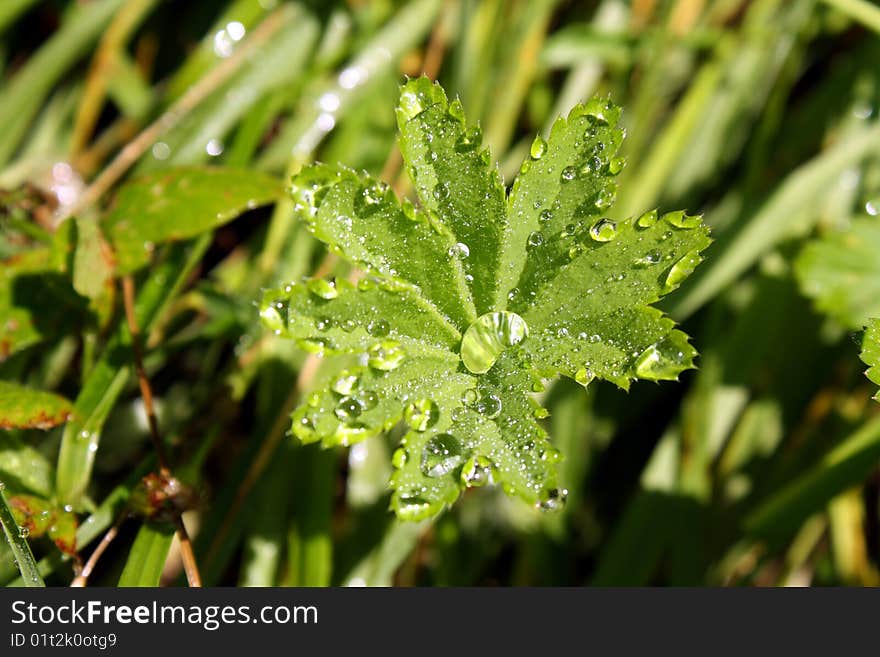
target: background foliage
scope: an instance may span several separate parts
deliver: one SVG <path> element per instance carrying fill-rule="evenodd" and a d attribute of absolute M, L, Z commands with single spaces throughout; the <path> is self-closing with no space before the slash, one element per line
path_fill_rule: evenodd
<path fill-rule="evenodd" d="M 0 544 L 0 582 L 70 584 L 77 552 L 85 559 L 125 509 L 135 509 L 90 576 L 93 585 L 182 583 L 179 545 L 139 480 L 157 467 L 133 364 L 132 339 L 122 306 L 120 277 L 130 273 L 160 424 L 175 474 L 199 493 L 185 517 L 205 583 L 233 585 L 419 584 L 880 584 L 880 408 L 860 357 L 863 327 L 880 313 L 879 9 L 864 0 L 605 0 L 598 2 L 455 0 L 293 2 L 234 0 L 230 3 L 135 0 L 50 1 L 12 0 L 0 4 L 0 126 L 0 258 L 0 502 L 12 545 Z M 400 523 L 388 512 L 391 451 L 399 436 L 377 436 L 350 449 L 325 450 L 287 438 L 291 409 L 323 380 L 319 361 L 261 328 L 257 306 L 264 291 L 313 274 L 347 278 L 353 272 L 295 220 L 281 183 L 314 159 L 364 170 L 413 197 L 396 145 L 395 105 L 401 80 L 425 72 L 439 80 L 481 130 L 509 185 L 538 132 L 547 135 L 554 119 L 593 94 L 608 95 L 623 108 L 625 166 L 613 219 L 656 208 L 703 213 L 715 239 L 697 273 L 660 304 L 687 331 L 701 356 L 679 384 L 638 382 L 626 393 L 609 384 L 560 381 L 542 394 L 547 430 L 562 453 L 560 478 L 570 493 L 564 510 L 547 515 L 488 487 L 472 490 L 436 521 Z M 877 324 L 863 349 L 877 379 Z"/>

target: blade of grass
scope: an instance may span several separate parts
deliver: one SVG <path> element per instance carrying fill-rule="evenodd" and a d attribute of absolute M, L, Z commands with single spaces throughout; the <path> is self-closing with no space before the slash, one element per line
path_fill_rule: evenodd
<path fill-rule="evenodd" d="M 143 524 L 138 533 L 133 544 L 118 583 L 118 587 L 157 587 L 174 537 L 175 531 L 173 525 L 157 524 L 148 522 Z"/>
<path fill-rule="evenodd" d="M 0 523 L 19 569 L 24 585 L 28 587 L 41 587 L 45 586 L 26 538 L 17 524 L 8 505 L 4 491 L 5 486 L 0 481 Z"/>
<path fill-rule="evenodd" d="M 747 531 L 758 536 L 774 538 L 794 530 L 809 516 L 822 508 L 835 497 L 850 487 L 863 481 L 880 461 L 880 417 L 875 417 L 829 452 L 814 466 L 767 500 L 745 518 L 744 526 Z"/>
<path fill-rule="evenodd" d="M 866 0 L 821 0 L 826 4 L 845 14 L 851 18 L 861 23 L 866 27 L 880 34 L 880 7 Z"/>
<path fill-rule="evenodd" d="M 97 0 L 79 8 L 69 16 L 59 30 L 28 61 L 8 85 L 0 109 L 0 125 L 4 126 L 4 136 L 0 143 L 0 167 L 4 166 L 18 147 L 33 117 L 42 105 L 47 95 L 55 86 L 65 71 L 75 63 L 99 36 L 113 15 L 123 4 L 125 0 Z"/>
<path fill-rule="evenodd" d="M 722 236 L 710 250 L 705 266 L 696 273 L 676 296 L 670 307 L 670 314 L 680 320 L 689 316 L 757 262 L 760 257 L 772 249 L 796 226 L 806 229 L 805 218 L 815 222 L 816 217 L 810 217 L 809 210 L 820 194 L 832 184 L 843 171 L 857 163 L 867 155 L 880 150 L 880 123 L 855 131 L 789 174 L 765 203 L 733 234 Z"/>

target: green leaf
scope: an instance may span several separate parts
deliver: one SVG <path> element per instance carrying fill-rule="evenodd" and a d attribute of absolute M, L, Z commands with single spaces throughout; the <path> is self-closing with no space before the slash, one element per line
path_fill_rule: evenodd
<path fill-rule="evenodd" d="M 480 150 L 482 136 L 479 127 L 467 128 L 462 105 L 458 100 L 449 103 L 442 88 L 424 77 L 407 82 L 401 89 L 397 118 L 400 134 L 400 148 L 424 210 L 436 218 L 456 240 L 450 254 L 462 262 L 478 315 L 490 311 L 495 304 L 501 245 L 506 224 L 505 191 L 497 168 L 491 164 L 489 150 Z"/>
<path fill-rule="evenodd" d="M 0 429 L 48 429 L 63 423 L 70 418 L 72 411 L 72 402 L 56 394 L 32 389 L 12 382 L 0 381 Z"/>
<path fill-rule="evenodd" d="M 863 338 L 861 358 L 869 367 L 865 375 L 874 383 L 880 385 L 880 319 L 873 319 L 869 325 Z M 880 402 L 880 391 L 873 397 Z"/>
<path fill-rule="evenodd" d="M 32 552 L 26 538 L 26 532 L 23 532 L 16 522 L 8 503 L 4 491 L 5 486 L 0 481 L 0 520 L 4 533 L 22 577 L 22 581 L 26 587 L 41 587 L 45 586 Z"/>
<path fill-rule="evenodd" d="M 853 220 L 848 230 L 830 233 L 820 239 L 809 242 L 796 261 L 796 272 L 803 292 L 815 300 L 817 308 L 850 328 L 860 328 L 872 317 L 880 315 L 880 233 L 880 219 L 873 217 L 860 217 Z"/>
<path fill-rule="evenodd" d="M 44 498 L 31 495 L 15 495 L 8 500 L 17 523 L 27 534 L 31 539 L 47 535 L 53 541 L 60 551 L 68 555 L 75 555 L 77 551 L 76 535 L 78 523 L 75 514 L 68 509 L 55 506 L 52 502 Z"/>
<path fill-rule="evenodd" d="M 161 576 L 171 545 L 175 532 L 172 525 L 147 522 L 141 526 L 133 544 L 118 583 L 118 587 L 155 587 L 159 585 Z"/>
<path fill-rule="evenodd" d="M 53 490 L 54 469 L 43 454 L 25 443 L 13 434 L 5 432 L 0 432 L 0 480 L 6 483 L 9 489 L 16 491 L 29 492 L 45 497 L 49 497 Z"/>
<path fill-rule="evenodd" d="M 556 471 L 560 456 L 538 421 L 548 414 L 530 395 L 544 389 L 539 378 L 565 374 L 585 385 L 596 376 L 626 388 L 633 379 L 672 380 L 692 365 L 696 353 L 671 320 L 649 305 L 673 290 L 694 270 L 710 240 L 700 218 L 677 212 L 658 217 L 656 211 L 616 223 L 604 217 L 615 196 L 615 176 L 623 164 L 615 154 L 623 135 L 616 125 L 620 111 L 607 100 L 593 100 L 554 125 L 548 144 L 537 138 L 508 199 L 487 151 L 479 152 L 479 131 L 467 130 L 460 102 L 449 103 L 442 89 L 423 78 L 405 83 L 397 111 L 403 152 L 421 202 L 420 210 L 398 201 L 387 187 L 346 169 L 310 166 L 293 179 L 292 191 L 298 210 L 319 240 L 370 274 L 356 286 L 343 281 L 314 279 L 266 292 L 260 308 L 265 327 L 320 355 L 341 354 L 293 415 L 293 434 L 304 442 L 319 442 L 325 446 L 348 445 L 389 430 L 402 421 L 408 429 L 392 459 L 392 507 L 400 518 L 415 521 L 431 517 L 455 502 L 464 489 L 493 483 L 538 508 L 559 509 L 567 497 Z"/>
<path fill-rule="evenodd" d="M 458 324 L 472 321 L 477 316 L 470 300 L 461 259 L 448 257 L 456 244 L 454 236 L 428 215 L 415 209 L 408 201 L 399 202 L 386 184 L 346 169 L 335 170 L 325 165 L 315 165 L 304 169 L 297 177 L 293 193 L 296 206 L 314 235 L 350 260 L 359 263 L 364 270 L 395 280 L 406 281 L 418 287 L 424 296 L 446 317 Z M 317 205 L 312 202 L 313 197 L 320 197 L 321 202 Z"/>
<path fill-rule="evenodd" d="M 273 202 L 280 196 L 282 188 L 277 180 L 267 175 L 251 171 L 211 167 L 184 167 L 148 174 L 131 182 L 121 188 L 114 207 L 104 220 L 103 227 L 116 252 L 119 273 L 131 273 L 149 262 L 152 251 L 161 243 L 189 239 L 226 223 L 247 210 Z"/>
<path fill-rule="evenodd" d="M 18 254 L 0 263 L 0 343 L 0 361 L 15 353 L 51 337 L 72 331 L 80 325 L 88 321 L 87 300 L 76 293 L 64 268 L 64 243 L 52 248 L 40 248 Z M 62 242 L 66 233 L 59 229 L 57 242 Z"/>

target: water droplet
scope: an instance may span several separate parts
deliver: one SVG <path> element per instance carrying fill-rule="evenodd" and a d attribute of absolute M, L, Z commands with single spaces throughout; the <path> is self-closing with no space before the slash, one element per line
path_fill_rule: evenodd
<path fill-rule="evenodd" d="M 702 256 L 695 250 L 686 254 L 673 265 L 667 274 L 663 288 L 663 292 L 667 293 L 678 287 L 684 279 L 688 277 L 702 260 Z"/>
<path fill-rule="evenodd" d="M 591 227 L 589 231 L 590 236 L 594 241 L 603 242 L 608 242 L 614 239 L 617 233 L 617 224 L 613 221 L 607 218 L 602 218 Z"/>
<path fill-rule="evenodd" d="M 485 373 L 490 369 L 504 349 L 522 342 L 528 336 L 528 328 L 525 322 L 519 315 L 506 311 L 501 311 L 484 314 L 471 324 L 466 331 L 462 339 L 460 352 L 463 363 L 470 372 L 477 374 Z"/>
<path fill-rule="evenodd" d="M 339 420 L 346 421 L 352 420 L 360 416 L 364 409 L 356 398 L 349 396 L 341 398 L 334 411 L 335 415 Z"/>
<path fill-rule="evenodd" d="M 868 200 L 865 205 L 865 209 L 868 214 L 872 216 L 877 216 L 880 212 L 880 200 L 874 201 Z"/>
<path fill-rule="evenodd" d="M 207 143 L 205 149 L 206 153 L 210 156 L 215 157 L 220 155 L 223 153 L 224 147 L 222 143 L 217 139 L 210 139 Z"/>
<path fill-rule="evenodd" d="M 635 260 L 633 264 L 637 267 L 642 268 L 658 264 L 662 260 L 662 256 L 660 252 L 656 250 L 654 250 Z"/>
<path fill-rule="evenodd" d="M 388 335 L 390 331 L 390 325 L 386 320 L 379 318 L 370 321 L 367 325 L 367 331 L 371 336 L 378 337 L 384 337 Z"/>
<path fill-rule="evenodd" d="M 539 220 L 544 223 L 549 222 L 553 217 L 553 213 L 550 209 L 546 209 L 541 211 L 539 215 Z"/>
<path fill-rule="evenodd" d="M 451 194 L 448 184 L 442 183 L 438 183 L 435 187 L 433 193 L 434 196 L 437 201 L 443 201 L 449 198 Z"/>
<path fill-rule="evenodd" d="M 698 227 L 702 221 L 702 215 L 698 215 L 690 216 L 686 215 L 684 211 L 676 211 L 663 214 L 663 219 L 671 225 L 683 229 L 690 229 Z"/>
<path fill-rule="evenodd" d="M 685 367 L 685 355 L 677 345 L 670 345 L 673 349 L 671 353 L 664 353 L 662 342 L 648 347 L 636 358 L 635 367 L 636 375 L 640 378 L 648 380 L 677 380 L 679 374 Z"/>
<path fill-rule="evenodd" d="M 6 487 L 6 486 L 5 482 L 1 481 L 0 482 L 0 491 L 4 491 Z"/>
<path fill-rule="evenodd" d="M 407 90 L 401 94 L 399 101 L 398 111 L 406 121 L 413 119 L 426 109 L 426 105 L 427 99 L 424 93 Z"/>
<path fill-rule="evenodd" d="M 316 328 L 320 331 L 326 331 L 333 327 L 333 323 L 332 319 L 324 317 L 319 317 L 316 321 Z"/>
<path fill-rule="evenodd" d="M 396 512 L 399 518 L 410 521 L 416 521 L 424 519 L 432 514 L 432 505 L 417 493 L 400 493 L 397 499 Z"/>
<path fill-rule="evenodd" d="M 577 169 L 573 166 L 567 166 L 562 170 L 561 177 L 561 182 L 567 182 L 572 180 L 576 178 L 577 173 Z"/>
<path fill-rule="evenodd" d="M 533 141 L 530 150 L 530 154 L 531 158 L 535 160 L 539 160 L 545 153 L 547 149 L 547 143 L 539 134 Z"/>
<path fill-rule="evenodd" d="M 19 528 L 19 536 L 24 539 L 28 538 L 30 534 L 30 529 L 26 527 L 23 526 Z"/>
<path fill-rule="evenodd" d="M 483 456 L 473 456 L 466 461 L 462 469 L 461 476 L 462 483 L 467 487 L 480 487 L 490 483 L 492 471 L 492 462 L 487 458 Z"/>
<path fill-rule="evenodd" d="M 540 232 L 536 231 L 531 233 L 528 237 L 527 243 L 531 247 L 537 247 L 541 246 L 544 242 L 543 236 Z"/>
<path fill-rule="evenodd" d="M 166 160 L 171 154 L 171 150 L 168 144 L 160 141 L 155 143 L 152 148 L 151 152 L 154 158 L 158 160 Z"/>
<path fill-rule="evenodd" d="M 455 145 L 455 150 L 458 152 L 468 152 L 474 150 L 481 144 L 483 135 L 480 126 L 475 126 L 460 136 Z"/>
<path fill-rule="evenodd" d="M 469 247 L 463 243 L 459 242 L 449 248 L 448 253 L 449 257 L 454 257 L 465 258 L 469 257 L 470 253 Z"/>
<path fill-rule="evenodd" d="M 332 384 L 332 390 L 341 395 L 349 395 L 358 388 L 359 382 L 357 375 L 344 369 L 339 375 Z"/>
<path fill-rule="evenodd" d="M 310 292 L 323 299 L 328 300 L 337 298 L 339 293 L 335 281 L 323 279 L 312 279 L 307 282 L 307 287 Z"/>
<path fill-rule="evenodd" d="M 636 223 L 637 227 L 644 229 L 648 228 L 652 226 L 657 222 L 658 218 L 658 213 L 656 209 L 644 213 L 637 219 Z"/>
<path fill-rule="evenodd" d="M 392 466 L 397 469 L 402 468 L 405 464 L 407 460 L 407 452 L 403 447 L 399 447 L 392 453 L 391 462 Z"/>
<path fill-rule="evenodd" d="M 406 408 L 404 414 L 404 418 L 409 427 L 418 432 L 423 432 L 432 427 L 437 423 L 440 414 L 438 405 L 432 400 L 428 399 L 420 399 L 409 404 Z"/>
<path fill-rule="evenodd" d="M 589 369 L 584 367 L 579 369 L 575 373 L 574 378 L 576 382 L 583 386 L 587 386 L 595 377 L 594 373 Z"/>
<path fill-rule="evenodd" d="M 492 394 L 484 396 L 476 403 L 475 408 L 476 411 L 490 419 L 497 417 L 500 413 L 502 409 L 502 403 L 500 399 L 497 395 Z"/>
<path fill-rule="evenodd" d="M 340 106 L 340 98 L 336 93 L 328 92 L 321 95 L 318 101 L 318 105 L 322 111 L 329 112 L 336 112 Z"/>
<path fill-rule="evenodd" d="M 448 433 L 442 433 L 434 436 L 427 442 L 422 452 L 421 469 L 426 476 L 434 478 L 440 477 L 448 474 L 461 464 L 464 458 L 461 445 L 455 437 Z"/>
<path fill-rule="evenodd" d="M 369 390 L 363 390 L 354 395 L 365 411 L 371 410 L 376 407 L 379 401 L 379 396 L 375 391 Z"/>
<path fill-rule="evenodd" d="M 540 509 L 547 511 L 558 511 L 564 508 L 568 493 L 569 492 L 565 489 L 552 488 L 543 492 L 541 500 L 537 505 Z"/>
<path fill-rule="evenodd" d="M 476 390 L 471 388 L 464 391 L 461 400 L 464 405 L 468 406 L 472 406 L 478 400 L 479 396 Z"/>
<path fill-rule="evenodd" d="M 537 419 L 544 419 L 550 416 L 549 412 L 546 408 L 538 407 L 533 410 L 532 415 Z"/>
<path fill-rule="evenodd" d="M 625 166 L 626 162 L 625 158 L 621 157 L 615 157 L 610 160 L 608 167 L 608 170 L 611 175 L 618 175 L 622 170 Z"/>
<path fill-rule="evenodd" d="M 391 340 L 384 340 L 370 347 L 368 354 L 368 364 L 375 369 L 385 371 L 389 371 L 397 368 L 405 358 L 406 354 L 404 349 L 398 342 Z"/>

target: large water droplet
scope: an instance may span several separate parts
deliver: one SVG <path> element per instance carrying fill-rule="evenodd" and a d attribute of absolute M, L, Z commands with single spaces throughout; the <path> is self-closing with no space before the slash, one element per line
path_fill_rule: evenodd
<path fill-rule="evenodd" d="M 684 353 L 677 349 L 671 353 L 664 353 L 660 345 L 656 344 L 650 346 L 639 355 L 635 363 L 636 375 L 640 378 L 650 380 L 676 380 L 684 365 Z"/>
<path fill-rule="evenodd" d="M 686 254 L 673 265 L 667 274 L 663 288 L 663 292 L 667 293 L 678 287 L 684 279 L 688 277 L 694 270 L 697 265 L 702 261 L 702 257 L 698 251 L 694 250 Z"/>
<path fill-rule="evenodd" d="M 376 407 L 379 401 L 379 396 L 375 391 L 369 390 L 364 390 L 357 393 L 355 397 L 361 405 L 365 411 L 370 410 Z"/>
<path fill-rule="evenodd" d="M 574 378 L 576 382 L 583 386 L 587 386 L 595 377 L 594 373 L 588 368 L 584 367 L 579 369 L 575 373 Z"/>
<path fill-rule="evenodd" d="M 532 159 L 537 160 L 541 158 L 545 153 L 547 149 L 547 142 L 539 135 L 537 135 L 532 143 L 530 150 L 530 155 Z"/>
<path fill-rule="evenodd" d="M 485 373 L 490 369 L 504 349 L 522 342 L 528 336 L 528 328 L 524 320 L 517 314 L 506 311 L 485 313 L 470 325 L 463 336 L 461 346 L 461 358 L 466 368 L 471 372 L 477 374 Z"/>
<path fill-rule="evenodd" d="M 684 211 L 676 211 L 663 214 L 663 219 L 673 226 L 684 229 L 692 229 L 698 227 L 702 221 L 702 215 L 698 215 L 690 216 L 686 215 Z"/>
<path fill-rule="evenodd" d="M 323 299 L 329 300 L 337 298 L 339 293 L 337 289 L 335 281 L 322 279 L 312 279 L 307 282 L 307 287 L 310 292 Z"/>
<path fill-rule="evenodd" d="M 468 459 L 463 466 L 461 474 L 461 481 L 467 487 L 480 487 L 490 483 L 492 471 L 492 462 L 487 458 L 483 456 L 475 456 Z"/>
<path fill-rule="evenodd" d="M 539 247 L 544 243 L 544 239 L 542 234 L 538 231 L 534 231 L 529 235 L 527 240 L 528 246 L 533 247 Z"/>
<path fill-rule="evenodd" d="M 553 213 L 550 209 L 546 209 L 541 211 L 539 215 L 539 220 L 543 223 L 549 222 L 553 217 Z"/>
<path fill-rule="evenodd" d="M 405 410 L 404 414 L 404 418 L 409 427 L 418 432 L 423 432 L 432 427 L 436 424 L 439 418 L 439 407 L 433 400 L 427 399 L 420 399 L 409 404 Z"/>
<path fill-rule="evenodd" d="M 615 157 L 610 160 L 608 167 L 608 170 L 611 175 L 616 175 L 620 173 L 624 167 L 626 163 L 625 158 L 621 157 Z"/>
<path fill-rule="evenodd" d="M 569 492 L 565 489 L 552 488 L 543 492 L 540 500 L 537 505 L 540 509 L 548 511 L 558 511 L 564 508 L 568 493 Z"/>
<path fill-rule="evenodd" d="M 370 321 L 367 325 L 367 331 L 371 336 L 378 337 L 384 337 L 388 335 L 390 331 L 390 326 L 388 322 L 381 318 L 377 318 Z"/>
<path fill-rule="evenodd" d="M 451 257 L 467 258 L 470 254 L 470 250 L 468 246 L 464 243 L 458 242 L 449 248 L 448 255 Z"/>
<path fill-rule="evenodd" d="M 481 414 L 491 419 L 497 417 L 500 413 L 502 409 L 502 403 L 500 399 L 497 395 L 491 394 L 481 397 L 475 406 L 475 410 Z"/>
<path fill-rule="evenodd" d="M 396 512 L 399 517 L 404 520 L 413 521 L 421 520 L 431 515 L 432 507 L 430 503 L 422 497 L 416 493 L 400 493 L 398 496 L 398 502 L 396 508 Z"/>
<path fill-rule="evenodd" d="M 407 91 L 401 94 L 399 102 L 398 111 L 407 121 L 414 118 L 426 109 L 426 103 L 427 99 L 425 94 L 421 92 Z"/>
<path fill-rule="evenodd" d="M 577 176 L 577 171 L 576 167 L 572 166 L 567 166 L 562 170 L 561 177 L 561 182 L 567 182 L 573 180 Z"/>
<path fill-rule="evenodd" d="M 636 221 L 636 226 L 640 228 L 644 229 L 648 228 L 652 226 L 657 222 L 658 218 L 658 213 L 656 209 L 643 213 Z"/>
<path fill-rule="evenodd" d="M 338 419 L 344 421 L 350 421 L 360 416 L 363 411 L 363 407 L 355 397 L 347 396 L 341 399 L 337 405 L 334 412 Z"/>
<path fill-rule="evenodd" d="M 589 231 L 590 236 L 594 241 L 603 242 L 608 242 L 614 239 L 617 233 L 617 224 L 609 218 L 602 218 L 591 227 Z"/>
<path fill-rule="evenodd" d="M 404 348 L 397 342 L 392 340 L 384 340 L 370 347 L 368 354 L 368 364 L 372 367 L 379 370 L 388 371 L 395 369 L 399 366 L 404 359 L 406 355 Z"/>
<path fill-rule="evenodd" d="M 448 433 L 442 433 L 431 438 L 426 444 L 422 452 L 421 469 L 426 476 L 435 478 L 443 476 L 449 473 L 462 463 L 464 457 L 461 444 L 454 436 Z"/>
<path fill-rule="evenodd" d="M 359 380 L 357 375 L 344 369 L 334 381 L 332 385 L 333 391 L 341 395 L 349 395 L 358 388 Z"/>

